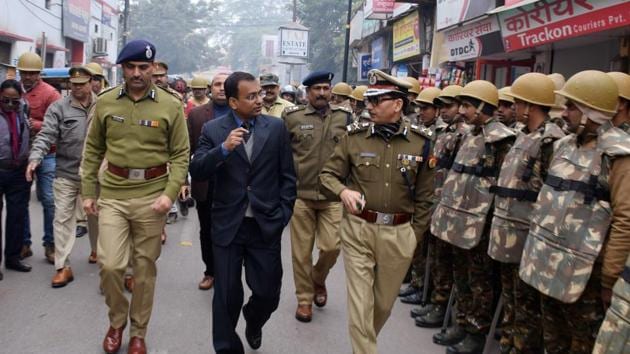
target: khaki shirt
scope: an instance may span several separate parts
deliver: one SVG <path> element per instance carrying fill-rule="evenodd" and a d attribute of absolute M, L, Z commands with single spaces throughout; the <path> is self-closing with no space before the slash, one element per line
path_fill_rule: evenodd
<path fill-rule="evenodd" d="M 297 183 L 298 197 L 311 200 L 325 200 L 326 196 L 321 193 L 318 176 L 324 164 L 332 154 L 335 147 L 346 133 L 346 127 L 353 122 L 351 113 L 341 108 L 332 108 L 327 110 L 322 117 L 312 105 L 290 107 L 283 113 L 282 117 L 289 132 L 292 146 L 294 163 L 297 174 Z"/>
<path fill-rule="evenodd" d="M 281 117 L 284 110 L 289 107 L 293 107 L 295 105 L 294 104 L 290 102 L 279 97 L 278 97 L 274 103 L 268 108 L 263 103 L 262 110 L 262 114 L 273 116 L 279 118 Z"/>
<path fill-rule="evenodd" d="M 363 193 L 366 202 L 365 209 L 388 213 L 406 213 L 413 214 L 413 228 L 417 237 L 422 237 L 428 228 L 432 203 L 434 171 L 427 163 L 431 148 L 431 131 L 425 128 L 403 121 L 398 132 L 387 142 L 374 133 L 374 123 L 355 123 L 349 127 L 348 133 L 335 148 L 333 155 L 325 165 L 320 175 L 322 185 L 337 196 L 346 188 Z M 410 185 L 416 187 L 412 197 Z M 408 182 L 402 172 L 403 167 L 407 175 Z"/>
<path fill-rule="evenodd" d="M 144 169 L 169 164 L 169 173 L 151 180 L 134 180 L 121 177 L 106 171 L 101 180 L 100 196 L 105 198 L 124 199 L 146 196 L 160 191 L 174 201 L 187 175 L 189 158 L 189 145 L 188 134 L 181 101 L 169 92 L 154 85 L 150 86 L 145 96 L 136 102 L 128 96 L 123 84 L 100 94 L 93 111 L 84 150 L 82 166 L 82 197 L 87 198 L 96 198 L 97 174 L 103 158 L 118 167 Z"/>

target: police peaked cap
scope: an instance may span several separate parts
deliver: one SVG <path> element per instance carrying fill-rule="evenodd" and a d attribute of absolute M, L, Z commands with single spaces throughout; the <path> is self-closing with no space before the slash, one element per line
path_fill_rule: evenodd
<path fill-rule="evenodd" d="M 332 72 L 324 71 L 315 71 L 313 72 L 312 72 L 304 79 L 302 83 L 303 85 L 308 87 L 319 83 L 331 83 L 332 79 L 334 78 L 334 74 Z"/>
<path fill-rule="evenodd" d="M 142 39 L 137 40 L 133 40 L 127 43 L 123 48 L 119 54 L 117 59 L 116 64 L 120 64 L 126 62 L 132 61 L 147 62 L 153 62 L 155 58 L 156 52 L 155 46 L 151 43 Z"/>

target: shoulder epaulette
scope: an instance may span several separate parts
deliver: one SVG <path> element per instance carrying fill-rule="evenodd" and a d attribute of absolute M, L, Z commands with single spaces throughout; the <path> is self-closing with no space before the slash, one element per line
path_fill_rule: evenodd
<path fill-rule="evenodd" d="M 284 113 L 287 114 L 288 114 L 302 110 L 306 108 L 306 105 L 294 105 L 296 106 L 291 106 L 284 109 Z"/>
<path fill-rule="evenodd" d="M 429 139 L 433 139 L 434 134 L 431 130 L 431 129 L 426 127 L 422 125 L 410 124 L 411 131 L 425 138 Z"/>
<path fill-rule="evenodd" d="M 334 111 L 342 111 L 346 113 L 352 114 L 352 111 L 346 107 L 342 106 L 331 106 L 331 110 Z"/>
<path fill-rule="evenodd" d="M 365 122 L 360 122 L 356 121 L 351 124 L 347 125 L 347 131 L 349 135 L 359 133 L 357 132 L 365 131 L 370 127 L 371 123 Z"/>
<path fill-rule="evenodd" d="M 98 96 L 104 95 L 106 93 L 114 90 L 115 89 L 120 88 L 121 85 L 117 85 L 119 86 L 114 86 L 106 88 L 100 91 L 97 95 Z"/>
<path fill-rule="evenodd" d="M 183 101 L 183 98 L 180 93 L 170 88 L 165 88 L 156 85 L 156 87 L 157 87 L 163 91 L 167 92 L 168 93 L 180 101 Z"/>
<path fill-rule="evenodd" d="M 542 140 L 544 144 L 552 143 L 553 142 L 564 137 L 566 135 L 560 127 L 559 127 L 554 123 L 549 122 L 544 125 L 544 131 L 542 135 Z"/>
<path fill-rule="evenodd" d="M 491 144 L 496 143 L 507 138 L 513 137 L 517 136 L 514 130 L 506 126 L 502 123 L 496 120 L 493 120 L 483 126 L 484 138 L 486 142 Z"/>

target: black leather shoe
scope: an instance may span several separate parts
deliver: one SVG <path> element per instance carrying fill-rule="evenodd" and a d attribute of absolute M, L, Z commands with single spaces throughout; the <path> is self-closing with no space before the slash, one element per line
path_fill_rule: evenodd
<path fill-rule="evenodd" d="M 419 289 L 418 291 L 407 296 L 403 297 L 401 297 L 401 302 L 407 304 L 419 305 L 422 304 L 422 293 Z"/>
<path fill-rule="evenodd" d="M 483 350 L 485 342 L 485 335 L 467 334 L 465 338 L 460 342 L 454 345 L 447 347 L 446 354 L 481 354 Z"/>
<path fill-rule="evenodd" d="M 455 344 L 463 340 L 466 335 L 465 331 L 459 326 L 455 325 L 447 328 L 445 332 L 440 331 L 432 336 L 433 342 L 439 345 L 446 345 L 446 346 Z"/>
<path fill-rule="evenodd" d="M 85 236 L 88 232 L 88 231 L 87 227 L 83 226 L 77 226 L 76 229 L 76 238 L 79 238 Z"/>
<path fill-rule="evenodd" d="M 444 320 L 445 310 L 444 306 L 435 305 L 432 310 L 424 315 L 415 318 L 415 325 L 419 327 L 428 328 L 438 328 L 442 326 Z"/>
<path fill-rule="evenodd" d="M 400 290 L 398 296 L 401 297 L 405 297 L 414 293 L 418 291 L 419 290 L 415 287 L 411 285 L 407 285 L 407 286 L 401 289 Z"/>
<path fill-rule="evenodd" d="M 5 264 L 5 268 L 21 272 L 30 272 L 33 268 L 28 264 L 20 260 L 16 260 L 14 261 L 6 261 Z"/>
<path fill-rule="evenodd" d="M 247 323 L 245 330 L 245 336 L 248 343 L 251 348 L 255 350 L 260 348 L 261 347 L 262 339 L 262 332 L 261 328 L 256 330 L 251 328 L 252 327 L 248 324 Z"/>
<path fill-rule="evenodd" d="M 430 303 L 425 305 L 421 305 L 417 307 L 412 308 L 410 312 L 411 317 L 414 318 L 425 315 L 431 311 L 435 305 Z"/>
<path fill-rule="evenodd" d="M 3 274 L 0 270 L 0 281 L 3 280 Z"/>

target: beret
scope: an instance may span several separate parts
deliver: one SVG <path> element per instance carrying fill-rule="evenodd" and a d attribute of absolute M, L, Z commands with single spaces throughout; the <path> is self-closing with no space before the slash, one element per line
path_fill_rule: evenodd
<path fill-rule="evenodd" d="M 155 46 L 151 43 L 142 39 L 137 40 L 133 40 L 127 43 L 123 48 L 119 54 L 117 59 L 116 64 L 119 64 L 130 61 L 153 62 L 155 57 L 156 51 Z"/>
<path fill-rule="evenodd" d="M 307 87 L 310 86 L 320 83 L 330 83 L 335 75 L 331 72 L 325 71 L 313 71 L 315 72 L 311 72 L 303 81 L 302 84 Z"/>

